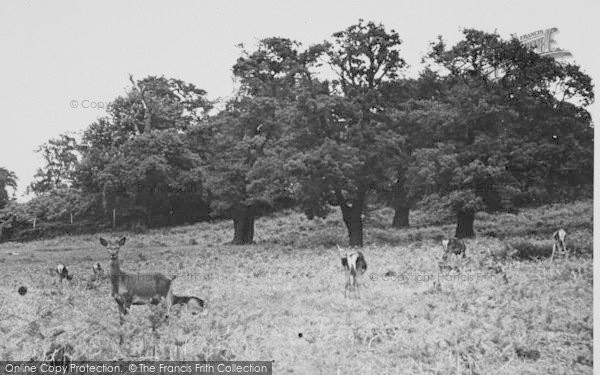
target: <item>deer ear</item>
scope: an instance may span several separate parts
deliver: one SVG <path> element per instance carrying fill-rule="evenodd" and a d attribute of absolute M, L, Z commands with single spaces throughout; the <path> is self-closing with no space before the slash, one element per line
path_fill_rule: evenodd
<path fill-rule="evenodd" d="M 118 244 L 119 246 L 123 246 L 124 245 L 126 241 L 126 237 L 122 237 L 119 241 Z"/>
<path fill-rule="evenodd" d="M 108 244 L 108 243 L 104 238 L 100 237 L 99 239 L 102 246 L 106 247 Z"/>

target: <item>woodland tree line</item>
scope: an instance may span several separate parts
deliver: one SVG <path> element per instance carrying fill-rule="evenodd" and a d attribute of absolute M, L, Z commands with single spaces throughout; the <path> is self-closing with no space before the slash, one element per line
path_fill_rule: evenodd
<path fill-rule="evenodd" d="M 0 214 L 2 241 L 41 234 L 46 227 L 59 224 L 73 231 L 77 226 L 93 230 L 110 227 L 117 211 L 117 226 L 130 229 L 183 224 L 217 218 L 233 220 L 235 244 L 252 244 L 255 218 L 287 207 L 301 210 L 310 218 L 327 216 L 331 210 L 340 208 L 351 246 L 363 245 L 363 213 L 374 207 L 389 206 L 395 210 L 392 226 L 399 228 L 409 226 L 409 211 L 418 206 L 440 215 L 445 212 L 456 217 L 456 237 L 472 237 L 475 212 L 514 211 L 519 207 L 591 196 L 593 177 L 593 124 L 586 108 L 594 99 L 592 81 L 578 66 L 541 56 L 523 46 L 517 39 L 503 40 L 497 35 L 467 28 L 461 41 L 450 47 L 439 37 L 423 60 L 425 66 L 417 78 L 405 78 L 400 35 L 382 25 L 362 21 L 332 35 L 329 41 L 305 48 L 298 42 L 278 37 L 261 40 L 253 51 L 243 50 L 232 69 L 238 88 L 235 96 L 224 103 L 211 102 L 203 89 L 177 79 L 151 76 L 138 80 L 130 76 L 131 89 L 110 104 L 107 116 L 90 124 L 79 137 L 64 134 L 43 144 L 38 150 L 46 161 L 28 188 L 36 197 L 24 204 L 11 200 L 6 188 L 16 189 L 16 175 L 0 167 Z M 37 230 L 32 228 L 33 219 L 39 221 Z"/>

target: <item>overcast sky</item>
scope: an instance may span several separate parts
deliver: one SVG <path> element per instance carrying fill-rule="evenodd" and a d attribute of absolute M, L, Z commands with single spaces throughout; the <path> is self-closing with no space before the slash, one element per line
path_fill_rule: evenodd
<path fill-rule="evenodd" d="M 233 92 L 231 67 L 239 55 L 239 42 L 250 48 L 259 39 L 271 36 L 289 37 L 307 45 L 328 39 L 331 34 L 357 22 L 359 18 L 383 23 L 388 29 L 395 29 L 403 40 L 402 55 L 411 67 L 407 75 L 415 75 L 421 68 L 420 59 L 439 34 L 452 44 L 460 39 L 460 28 L 476 28 L 491 32 L 495 30 L 506 39 L 513 33 L 523 34 L 556 26 L 560 32 L 555 38 L 559 47 L 570 50 L 576 63 L 597 82 L 600 77 L 599 42 L 593 38 L 600 35 L 597 19 L 599 7 L 592 1 L 373 1 L 211 1 L 81 1 L 1 0 L 0 8 L 0 166 L 16 172 L 19 180 L 18 199 L 23 200 L 22 195 L 42 160 L 34 151 L 40 144 L 62 133 L 80 131 L 105 112 L 99 108 L 124 93 L 128 85 L 128 72 L 139 78 L 149 75 L 162 75 L 190 82 L 207 91 L 210 98 L 227 97 Z M 589 108 L 597 125 L 599 117 L 598 105 Z"/>

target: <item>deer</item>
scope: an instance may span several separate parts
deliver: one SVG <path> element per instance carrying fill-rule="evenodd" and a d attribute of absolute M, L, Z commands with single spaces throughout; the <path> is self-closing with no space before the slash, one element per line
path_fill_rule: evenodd
<path fill-rule="evenodd" d="M 340 255 L 342 267 L 342 270 L 346 270 L 347 271 L 349 269 L 347 255 L 346 251 L 338 245 L 336 245 Z"/>
<path fill-rule="evenodd" d="M 197 314 L 203 310 L 205 306 L 205 301 L 197 297 L 191 296 L 177 296 L 173 294 L 171 302 L 171 306 L 175 306 L 179 305 L 182 306 L 186 306 L 187 310 L 193 315 Z"/>
<path fill-rule="evenodd" d="M 554 232 L 552 236 L 553 242 L 553 246 L 552 253 L 550 261 L 551 264 L 552 262 L 554 257 L 557 250 L 562 252 L 566 252 L 567 251 L 566 246 L 566 236 L 567 234 L 565 230 L 561 228 Z"/>
<path fill-rule="evenodd" d="M 97 262 L 92 265 L 92 274 L 89 278 L 86 284 L 86 289 L 96 289 L 96 282 L 100 281 L 101 280 L 105 277 L 104 271 L 100 263 L 98 262 Z"/>
<path fill-rule="evenodd" d="M 359 277 L 365 273 L 367 269 L 367 264 L 364 255 L 359 251 L 346 252 L 338 246 L 338 249 L 340 253 L 342 265 L 346 271 L 346 281 L 344 294 L 345 298 L 351 297 L 353 291 L 359 298 Z"/>
<path fill-rule="evenodd" d="M 109 266 L 110 272 L 110 280 L 112 288 L 111 295 L 117 303 L 120 315 L 120 323 L 123 324 L 124 315 L 128 314 L 128 311 L 131 305 L 158 305 L 163 298 L 166 302 L 167 306 L 167 318 L 170 310 L 173 298 L 171 284 L 176 277 L 168 278 L 160 273 L 152 273 L 137 275 L 130 274 L 123 272 L 120 268 L 119 255 L 119 251 L 126 241 L 126 237 L 123 237 L 117 241 L 108 241 L 104 238 L 100 238 L 101 245 L 106 248 L 110 256 Z"/>
<path fill-rule="evenodd" d="M 456 238 L 450 238 L 442 241 L 442 245 L 444 250 L 444 254 L 442 258 L 444 261 L 448 259 L 449 256 L 453 254 L 456 255 L 461 255 L 461 253 L 463 258 L 467 257 L 466 256 L 466 246 L 463 240 Z"/>
<path fill-rule="evenodd" d="M 66 280 L 71 281 L 73 276 L 70 274 L 67 268 L 64 264 L 60 263 L 59 263 L 56 268 L 55 270 L 58 275 L 60 282 L 61 280 L 62 283 L 63 279 L 68 279 Z"/>
<path fill-rule="evenodd" d="M 93 275 L 97 278 L 103 277 L 104 271 L 102 268 L 100 263 L 98 262 L 93 264 L 92 269 Z"/>

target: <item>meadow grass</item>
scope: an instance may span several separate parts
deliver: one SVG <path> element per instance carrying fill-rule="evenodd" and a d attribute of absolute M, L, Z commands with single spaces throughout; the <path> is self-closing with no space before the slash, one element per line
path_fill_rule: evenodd
<path fill-rule="evenodd" d="M 27 243 L 5 243 L 0 246 L 0 358 L 11 361 L 43 357 L 48 348 L 70 345 L 72 358 L 91 360 L 137 359 L 206 360 L 273 360 L 274 373 L 362 374 L 566 374 L 592 373 L 592 201 L 525 210 L 519 214 L 478 214 L 476 222 L 477 239 L 467 240 L 467 259 L 453 258 L 446 264 L 439 263 L 442 253 L 441 238 L 453 235 L 454 226 L 447 222 L 429 226 L 420 212 L 413 213 L 415 227 L 399 230 L 390 228 L 391 210 L 372 211 L 366 219 L 365 248 L 368 269 L 362 281 L 361 299 L 344 299 L 344 276 L 335 245 L 346 243 L 346 233 L 338 213 L 326 219 L 309 220 L 291 210 L 257 220 L 255 246 L 229 246 L 232 235 L 230 222 L 206 223 L 140 233 L 104 233 L 106 237 L 128 236 L 128 241 L 121 251 L 121 268 L 128 272 L 159 271 L 169 276 L 178 275 L 172 286 L 176 295 L 194 295 L 207 301 L 205 315 L 188 315 L 183 311 L 166 322 L 156 319 L 160 309 L 134 305 L 123 326 L 119 327 L 118 311 L 106 279 L 90 287 L 86 284 L 94 261 L 108 268 L 108 252 L 98 244 L 98 235 L 63 237 Z M 561 225 L 569 232 L 567 247 L 577 249 L 568 259 L 560 257 L 548 263 L 552 243 L 549 235 Z M 75 280 L 61 283 L 52 272 L 58 261 L 67 264 Z M 20 285 L 29 289 L 23 297 L 16 292 Z M 119 336 L 126 338 L 119 346 Z"/>

